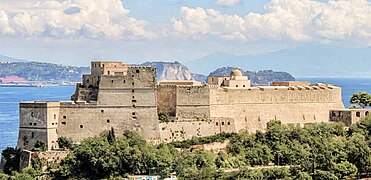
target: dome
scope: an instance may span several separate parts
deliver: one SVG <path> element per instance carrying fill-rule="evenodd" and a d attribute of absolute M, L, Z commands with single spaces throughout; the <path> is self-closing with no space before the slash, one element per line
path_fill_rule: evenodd
<path fill-rule="evenodd" d="M 237 69 L 236 69 L 232 70 L 232 71 L 230 75 L 231 77 L 235 76 L 233 77 L 239 76 L 243 76 L 243 75 L 241 71 Z"/>

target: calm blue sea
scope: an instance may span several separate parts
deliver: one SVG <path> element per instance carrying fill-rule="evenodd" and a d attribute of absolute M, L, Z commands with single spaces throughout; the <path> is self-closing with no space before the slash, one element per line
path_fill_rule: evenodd
<path fill-rule="evenodd" d="M 18 124 L 19 102 L 25 101 L 44 100 L 54 101 L 55 100 L 69 100 L 71 95 L 74 93 L 75 87 L 73 86 L 58 86 L 54 87 L 0 87 L 0 150 L 4 149 L 8 146 L 15 147 L 17 142 L 18 130 L 19 125 Z M 361 79 L 327 78 L 297 78 L 297 80 L 305 81 L 309 81 L 313 83 L 317 82 L 334 84 L 343 88 L 343 100 L 347 108 L 350 105 L 348 101 L 353 93 L 360 91 L 365 91 L 371 93 L 371 79 Z"/>

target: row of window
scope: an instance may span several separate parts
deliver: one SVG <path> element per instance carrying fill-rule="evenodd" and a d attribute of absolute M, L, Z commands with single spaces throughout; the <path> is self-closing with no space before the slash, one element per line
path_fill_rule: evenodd
<path fill-rule="evenodd" d="M 219 126 L 219 124 L 220 123 L 216 122 L 216 126 Z M 221 122 L 221 125 L 225 125 L 225 123 L 223 122 Z M 230 125 L 230 122 L 227 122 L 227 125 Z"/>
<path fill-rule="evenodd" d="M 246 85 L 243 85 L 243 87 L 246 87 Z M 236 87 L 239 87 L 237 84 Z"/>

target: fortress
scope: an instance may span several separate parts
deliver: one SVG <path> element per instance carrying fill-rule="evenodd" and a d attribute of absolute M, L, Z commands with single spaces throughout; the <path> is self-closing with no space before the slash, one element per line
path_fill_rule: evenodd
<path fill-rule="evenodd" d="M 70 137 L 73 141 L 78 142 L 88 137 L 98 135 L 104 131 L 114 128 L 116 134 L 120 135 L 126 130 L 134 131 L 150 141 L 159 142 L 168 142 L 188 139 L 194 136 L 206 136 L 224 132 L 237 132 L 241 130 L 252 132 L 265 129 L 267 122 L 273 119 L 281 120 L 284 124 L 293 124 L 303 126 L 308 123 L 329 122 L 332 115 L 338 116 L 338 112 L 344 109 L 341 93 L 341 88 L 327 84 L 319 84 L 313 85 L 307 82 L 276 82 L 269 86 L 251 86 L 250 80 L 238 70 L 233 70 L 230 76 L 210 76 L 207 83 L 202 84 L 196 81 L 188 81 L 180 80 L 156 82 L 156 70 L 151 67 L 134 66 L 123 64 L 119 62 L 91 62 L 91 74 L 83 76 L 82 83 L 77 84 L 75 93 L 71 101 L 63 102 L 20 102 L 20 128 L 17 148 L 26 149 L 32 149 L 37 141 L 45 142 L 48 150 L 58 149 L 57 137 Z M 159 114 L 165 114 L 169 116 L 168 122 L 159 119 Z M 332 112 L 337 109 L 336 113 Z"/>

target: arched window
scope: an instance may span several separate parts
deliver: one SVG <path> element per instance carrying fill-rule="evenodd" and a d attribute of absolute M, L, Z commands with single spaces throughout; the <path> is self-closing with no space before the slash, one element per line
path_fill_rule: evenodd
<path fill-rule="evenodd" d="M 360 112 L 356 112 L 356 117 L 360 117 Z"/>
<path fill-rule="evenodd" d="M 369 111 L 366 111 L 365 114 L 365 116 L 368 116 L 369 115 Z"/>

